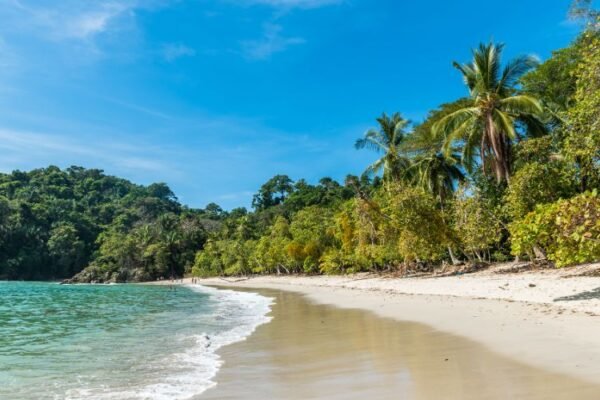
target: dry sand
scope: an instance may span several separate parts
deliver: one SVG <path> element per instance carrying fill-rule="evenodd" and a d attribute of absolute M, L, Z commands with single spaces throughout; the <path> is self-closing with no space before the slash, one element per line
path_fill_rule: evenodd
<path fill-rule="evenodd" d="M 497 273 L 496 269 L 479 273 L 443 278 L 414 278 L 402 279 L 365 275 L 322 277 L 269 276 L 240 280 L 214 278 L 199 281 L 203 284 L 238 288 L 275 289 L 301 293 L 317 304 L 331 305 L 343 308 L 367 310 L 391 319 L 420 323 L 444 332 L 468 339 L 501 356 L 557 374 L 563 374 L 595 384 L 600 384 L 600 316 L 600 277 L 565 277 L 579 271 L 569 270 L 550 270 L 515 274 Z"/>

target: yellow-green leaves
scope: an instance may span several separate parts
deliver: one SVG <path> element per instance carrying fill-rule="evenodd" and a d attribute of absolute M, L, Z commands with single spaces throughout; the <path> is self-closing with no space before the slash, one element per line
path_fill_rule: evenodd
<path fill-rule="evenodd" d="M 561 267 L 581 263 L 591 262 L 600 260 L 600 199 L 596 191 L 581 194 L 568 200 L 561 200 L 555 203 L 539 206 L 532 212 L 528 214 L 522 219 L 512 223 L 510 229 L 512 236 L 512 252 L 516 255 L 528 254 L 534 259 L 534 248 L 542 249 L 546 254 L 549 260 L 555 262 L 557 266 Z"/>

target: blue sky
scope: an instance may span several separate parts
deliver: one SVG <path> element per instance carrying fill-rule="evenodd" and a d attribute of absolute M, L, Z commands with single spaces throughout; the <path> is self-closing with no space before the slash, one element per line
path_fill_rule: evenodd
<path fill-rule="evenodd" d="M 138 183 L 167 182 L 185 204 L 200 208 L 212 200 L 227 208 L 249 204 L 252 195 L 262 183 L 278 172 L 313 182 L 326 175 L 340 180 L 348 173 L 358 174 L 376 155 L 353 149 L 353 144 L 382 112 L 400 111 L 413 121 L 420 121 L 429 109 L 466 94 L 452 60 L 468 61 L 471 47 L 491 39 L 506 43 L 506 57 L 530 52 L 546 59 L 552 50 L 569 44 L 579 29 L 566 19 L 569 0 L 506 0 L 502 2 L 461 1 L 343 0 L 0 0 L 0 171 L 24 170 L 50 165 L 95 167 Z"/>

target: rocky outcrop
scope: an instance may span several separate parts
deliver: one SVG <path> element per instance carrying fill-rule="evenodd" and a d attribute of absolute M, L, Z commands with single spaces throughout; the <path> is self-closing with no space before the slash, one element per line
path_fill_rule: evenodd
<path fill-rule="evenodd" d="M 140 269 L 133 269 L 133 270 L 122 268 L 116 271 L 107 270 L 102 270 L 95 266 L 89 266 L 71 278 L 67 279 L 62 282 L 64 284 L 91 283 L 115 283 L 138 282 L 142 282 L 157 279 Z"/>

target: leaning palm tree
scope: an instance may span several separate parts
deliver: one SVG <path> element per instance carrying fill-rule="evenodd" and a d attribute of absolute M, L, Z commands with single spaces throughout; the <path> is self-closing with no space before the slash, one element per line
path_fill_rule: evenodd
<path fill-rule="evenodd" d="M 473 160 L 478 157 L 484 173 L 492 172 L 498 182 L 509 181 L 512 143 L 519 135 L 516 125 L 517 120 L 527 125 L 543 116 L 543 110 L 540 102 L 532 96 L 518 93 L 516 87 L 519 78 L 537 64 L 537 60 L 530 56 L 517 57 L 502 68 L 501 57 L 503 45 L 482 44 L 473 51 L 473 62 L 466 64 L 452 64 L 460 71 L 469 90 L 471 104 L 446 116 L 436 123 L 433 128 L 436 133 L 445 137 L 445 146 L 447 150 L 457 143 L 462 144 L 462 159 L 465 164 L 473 164 Z"/>
<path fill-rule="evenodd" d="M 399 113 L 395 113 L 390 117 L 384 113 L 376 120 L 380 125 L 378 129 L 371 129 L 366 132 L 363 138 L 357 140 L 354 146 L 358 149 L 368 148 L 383 154 L 382 157 L 377 160 L 365 169 L 365 174 L 372 175 L 383 171 L 383 178 L 385 182 L 396 181 L 401 180 L 410 165 L 410 160 L 401 152 L 401 145 L 406 136 L 406 128 L 409 124 L 408 120 L 403 119 Z"/>

